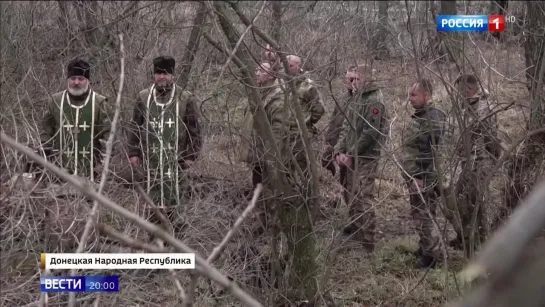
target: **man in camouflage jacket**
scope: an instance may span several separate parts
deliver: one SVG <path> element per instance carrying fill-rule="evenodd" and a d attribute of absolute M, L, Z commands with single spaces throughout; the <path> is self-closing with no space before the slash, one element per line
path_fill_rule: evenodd
<path fill-rule="evenodd" d="M 110 122 L 107 98 L 94 91 L 89 85 L 90 73 L 90 65 L 82 59 L 74 59 L 67 64 L 67 89 L 52 95 L 52 100 L 47 102 L 41 133 L 42 150 L 47 159 L 53 162 L 73 175 L 80 176 L 95 181 L 100 175 L 106 149 L 105 145 L 110 133 Z"/>
<path fill-rule="evenodd" d="M 315 125 L 321 119 L 325 112 L 322 97 L 316 85 L 301 68 L 301 60 L 299 56 L 290 55 L 286 57 L 288 62 L 290 71 L 295 75 L 295 84 L 297 91 L 299 101 L 301 105 L 307 126 L 311 135 L 316 135 L 318 131 Z"/>
<path fill-rule="evenodd" d="M 374 251 L 375 217 L 373 191 L 382 144 L 385 139 L 387 123 L 385 107 L 381 90 L 370 80 L 371 72 L 366 66 L 359 66 L 352 80 L 355 92 L 345 105 L 346 115 L 339 133 L 339 138 L 334 147 L 334 156 L 340 167 L 340 180 L 344 189 L 343 196 L 350 208 L 349 213 L 351 222 L 344 230 L 345 234 L 357 237 L 368 253 Z"/>
<path fill-rule="evenodd" d="M 173 77 L 175 66 L 175 61 L 172 57 L 161 56 L 153 59 L 154 73 L 154 84 L 149 88 L 143 90 L 139 93 L 133 113 L 132 126 L 128 133 L 129 157 L 131 165 L 136 168 L 143 166 L 146 180 L 145 188 L 154 202 L 158 205 L 166 208 L 167 215 L 171 216 L 181 203 L 181 186 L 185 180 L 183 171 L 190 167 L 199 155 L 202 145 L 202 139 L 195 97 L 189 92 L 174 83 Z M 152 213 L 152 219 L 155 223 L 157 219 Z"/>
<path fill-rule="evenodd" d="M 322 158 L 322 166 L 327 169 L 335 176 L 336 172 L 336 169 L 333 163 L 334 146 L 337 144 L 345 117 L 346 106 L 346 102 L 352 99 L 354 95 L 354 82 L 358 76 L 357 70 L 357 66 L 353 65 L 347 70 L 345 77 L 345 83 L 347 90 L 345 94 L 338 101 L 335 106 L 325 137 L 325 149 Z"/>
<path fill-rule="evenodd" d="M 256 115 L 251 113 L 247 99 L 244 113 L 244 117 L 241 132 L 241 143 L 239 155 L 239 161 L 249 164 L 252 171 L 252 186 L 254 190 L 258 183 L 262 183 L 263 179 L 263 175 L 262 162 L 257 155 L 256 146 L 257 146 L 256 131 L 254 131 L 254 116 Z M 259 89 L 260 97 L 263 101 L 278 85 L 271 63 L 265 62 L 260 64 L 256 72 L 256 84 Z"/>
<path fill-rule="evenodd" d="M 470 236 L 473 214 L 477 214 L 476 237 L 483 243 L 485 239 L 487 226 L 486 219 L 486 205 L 484 198 L 489 188 L 489 182 L 485 182 L 495 161 L 501 155 L 501 147 L 497 134 L 497 118 L 491 111 L 486 100 L 489 94 L 487 90 L 481 90 L 477 76 L 467 74 L 459 77 L 455 82 L 458 92 L 462 97 L 460 122 L 456 120 L 456 112 L 451 112 L 452 116 L 449 117 L 449 124 L 451 128 L 450 143 L 454 145 L 453 157 L 450 161 L 455 164 L 456 169 L 460 169 L 458 179 L 454 187 L 454 191 L 460 220 L 457 219 L 456 208 L 448 207 L 445 215 L 454 227 L 458 236 L 450 242 L 451 246 L 462 250 L 465 242 L 465 251 L 469 256 L 470 250 Z M 453 206 L 453 202 L 448 203 Z"/>
<path fill-rule="evenodd" d="M 431 81 L 423 79 L 410 86 L 409 95 L 409 101 L 415 110 L 411 118 L 410 125 L 403 130 L 403 145 L 404 155 L 402 161 L 403 168 L 402 173 L 410 192 L 411 214 L 420 238 L 418 254 L 420 258 L 414 268 L 421 268 L 434 267 L 441 255 L 439 238 L 430 215 L 435 216 L 439 194 L 438 189 L 438 175 L 436 167 L 438 160 L 437 148 L 442 144 L 446 121 L 444 112 L 436 108 L 430 100 L 433 92 Z"/>
<path fill-rule="evenodd" d="M 274 167 L 275 171 L 285 172 L 289 180 L 298 180 L 304 186 L 308 186 L 307 177 L 297 179 L 297 168 L 293 163 L 289 152 L 293 153 L 298 167 L 304 172 L 303 176 L 308 176 L 307 162 L 303 144 L 294 114 L 285 104 L 285 93 L 288 89 L 286 84 L 281 85 L 279 80 L 275 77 L 269 63 L 261 63 L 256 73 L 256 81 L 267 118 L 268 122 L 271 127 L 275 143 L 278 147 L 282 156 L 283 169 L 279 170 L 275 168 L 275 160 L 271 161 L 267 154 L 273 151 L 259 135 L 253 114 L 247 109 L 246 113 L 241 142 L 241 160 L 249 164 L 252 169 L 252 181 L 254 188 L 259 183 L 263 183 L 265 189 L 263 193 L 268 199 L 271 195 L 274 184 L 271 182 L 270 171 Z M 271 217 L 268 206 L 264 206 L 265 211 L 257 210 L 263 227 L 259 227 L 256 231 L 259 235 L 264 231 Z"/>

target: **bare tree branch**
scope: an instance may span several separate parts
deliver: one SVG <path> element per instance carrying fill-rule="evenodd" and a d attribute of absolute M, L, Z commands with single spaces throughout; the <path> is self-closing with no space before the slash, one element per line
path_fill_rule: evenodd
<path fill-rule="evenodd" d="M 202 271 L 206 276 L 231 292 L 239 300 L 249 306 L 261 306 L 263 305 L 253 298 L 213 267 L 193 250 L 159 227 L 149 222 L 144 220 L 139 216 L 115 203 L 104 196 L 99 194 L 91 187 L 69 175 L 58 167 L 46 161 L 27 147 L 18 143 L 2 131 L 0 134 L 0 140 L 10 147 L 16 150 L 53 173 L 79 190 L 86 196 L 98 201 L 119 215 L 133 222 L 138 226 L 147 231 L 154 234 L 161 239 L 175 247 L 179 251 L 185 253 L 195 253 L 196 264 L 202 266 Z"/>
<path fill-rule="evenodd" d="M 221 254 L 229 242 L 236 233 L 242 224 L 242 223 L 254 209 L 256 205 L 258 197 L 259 197 L 263 189 L 263 184 L 258 184 L 255 190 L 252 198 L 249 204 L 242 213 L 237 219 L 235 223 L 220 243 L 220 244 L 215 247 L 212 252 L 207 259 L 207 263 L 213 263 Z M 193 274 L 190 281 L 190 285 L 187 292 L 187 295 L 183 303 L 182 307 L 188 307 L 192 306 L 195 290 L 198 280 L 198 275 Z"/>
<path fill-rule="evenodd" d="M 101 177 L 99 188 L 97 193 L 101 194 L 106 183 L 107 175 L 108 174 L 113 147 L 113 142 L 115 137 L 118 120 L 121 108 L 121 95 L 123 90 L 125 73 L 125 53 L 123 41 L 123 34 L 119 33 L 120 49 L 120 62 L 121 68 L 119 89 L 116 100 L 115 110 L 110 133 L 106 146 L 106 155 Z M 98 216 L 98 209 L 99 203 L 95 199 L 92 209 L 88 218 L 78 247 L 75 253 L 82 253 L 85 248 L 91 232 L 94 227 L 95 220 Z M 70 292 L 68 306 L 73 307 L 75 303 L 75 292 Z M 71 277 L 75 275 L 77 270 L 73 269 L 70 273 Z"/>
<path fill-rule="evenodd" d="M 480 253 L 461 273 L 461 278 L 467 282 L 473 280 L 477 277 L 482 277 L 489 275 L 489 283 L 493 284 L 497 281 L 502 280 L 508 274 L 512 273 L 516 268 L 523 253 L 527 250 L 529 245 L 535 238 L 545 227 L 545 180 L 534 187 L 533 192 L 527 197 L 523 206 L 519 206 L 506 224 L 501 227 L 494 236 L 487 242 L 485 247 Z M 467 306 L 463 300 L 458 306 Z"/>

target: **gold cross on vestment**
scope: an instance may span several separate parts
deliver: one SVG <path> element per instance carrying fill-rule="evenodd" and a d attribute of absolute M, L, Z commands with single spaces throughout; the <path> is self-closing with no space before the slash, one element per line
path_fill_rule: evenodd
<path fill-rule="evenodd" d="M 84 124 L 79 125 L 79 128 L 82 128 L 84 132 L 85 131 L 86 131 L 87 128 L 91 128 L 90 127 L 86 122 L 85 120 L 83 123 Z"/>
<path fill-rule="evenodd" d="M 171 119 L 173 118 L 169 118 L 167 122 L 166 123 L 169 127 L 170 129 L 175 122 Z"/>
<path fill-rule="evenodd" d="M 86 155 L 91 153 L 90 152 L 86 150 L 85 146 L 82 151 L 78 152 L 83 156 L 81 157 L 85 158 L 88 156 Z"/>
<path fill-rule="evenodd" d="M 64 128 L 69 131 L 74 128 L 74 125 L 73 125 L 68 122 L 62 126 L 64 127 Z"/>
<path fill-rule="evenodd" d="M 160 123 L 161 122 L 157 121 L 157 119 L 153 119 L 150 123 L 153 128 L 156 129 L 160 127 Z"/>

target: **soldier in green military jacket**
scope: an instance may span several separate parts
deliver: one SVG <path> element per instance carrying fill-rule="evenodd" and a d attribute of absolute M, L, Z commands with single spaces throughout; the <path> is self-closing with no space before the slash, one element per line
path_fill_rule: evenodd
<path fill-rule="evenodd" d="M 414 268 L 418 269 L 434 267 L 441 256 L 439 236 L 430 215 L 435 217 L 439 194 L 439 177 L 437 166 L 440 162 L 440 156 L 439 151 L 442 145 L 446 127 L 446 116 L 444 112 L 438 109 L 431 100 L 433 89 L 431 82 L 424 78 L 412 85 L 409 91 L 409 101 L 414 109 L 409 126 L 403 131 L 403 158 L 401 163 L 403 167 L 402 175 L 405 180 L 410 192 L 411 215 L 415 224 L 417 232 L 420 237 L 418 255 L 419 259 Z"/>
<path fill-rule="evenodd" d="M 356 65 L 351 65 L 348 69 L 345 75 L 345 80 L 346 92 L 338 100 L 338 104 L 336 104 L 327 129 L 325 137 L 325 148 L 322 157 L 322 166 L 327 169 L 335 176 L 336 170 L 332 160 L 334 152 L 334 147 L 337 143 L 341 132 L 343 123 L 345 118 L 346 104 L 347 101 L 351 100 L 355 93 L 354 86 L 354 81 L 358 78 L 357 67 Z"/>
<path fill-rule="evenodd" d="M 41 134 L 41 139 L 43 152 L 46 157 L 73 175 L 84 177 L 94 181 L 99 176 L 105 152 L 105 146 L 110 130 L 110 123 L 107 98 L 94 91 L 89 85 L 90 67 L 88 63 L 80 59 L 74 59 L 67 64 L 67 89 L 52 95 L 52 99 L 47 104 Z"/>
<path fill-rule="evenodd" d="M 472 230 L 473 215 L 476 214 L 476 237 L 482 245 L 486 239 L 486 231 L 488 227 L 485 214 L 487 207 L 484 197 L 489 189 L 490 182 L 485 182 L 495 161 L 501 155 L 501 147 L 497 133 L 498 125 L 496 116 L 489 107 L 487 100 L 489 93 L 486 89 L 481 89 L 478 78 L 471 74 L 463 74 L 454 81 L 462 100 L 460 112 L 452 112 L 448 119 L 449 125 L 451 131 L 449 144 L 453 144 L 453 155 L 449 161 L 452 166 L 459 166 L 460 172 L 453 189 L 457 198 L 456 207 L 445 211 L 445 216 L 452 224 L 458 236 L 448 244 L 460 250 L 465 249 L 466 254 L 470 257 L 470 234 Z M 462 221 L 457 221 L 455 211 L 457 211 Z M 457 114 L 461 115 L 458 121 Z"/>
<path fill-rule="evenodd" d="M 288 55 L 286 58 L 289 65 L 289 69 L 295 76 L 295 83 L 297 90 L 298 98 L 301 105 L 307 126 L 311 134 L 316 135 L 318 131 L 315 125 L 324 115 L 325 111 L 322 97 L 314 81 L 309 78 L 308 73 L 304 72 L 301 67 L 301 61 L 300 57 L 293 55 Z"/>
<path fill-rule="evenodd" d="M 248 102 L 247 100 L 244 112 L 244 118 L 241 133 L 241 140 L 239 154 L 239 161 L 246 163 L 248 163 L 252 171 L 252 190 L 256 188 L 257 184 L 262 183 L 263 179 L 263 173 L 262 166 L 259 159 L 257 158 L 256 145 L 257 147 L 256 133 L 254 130 L 254 114 L 250 110 Z M 278 83 L 270 63 L 265 62 L 260 64 L 256 71 L 256 84 L 259 88 L 260 98 L 265 99 L 269 95 L 272 90 L 278 88 Z"/>
<path fill-rule="evenodd" d="M 175 84 L 173 77 L 175 66 L 175 60 L 168 56 L 160 56 L 153 60 L 154 83 L 149 87 L 139 92 L 133 113 L 132 126 L 128 134 L 129 156 L 130 162 L 133 167 L 143 167 L 146 179 L 145 188 L 154 202 L 161 207 L 166 207 L 167 215 L 172 217 L 175 207 L 180 205 L 181 186 L 184 181 L 184 171 L 198 158 L 202 145 L 202 139 L 196 103 L 196 99 L 192 93 Z M 156 216 L 152 214 L 152 221 L 157 222 Z"/>
<path fill-rule="evenodd" d="M 345 107 L 346 117 L 343 122 L 337 141 L 334 147 L 334 157 L 340 167 L 340 180 L 344 189 L 343 196 L 350 208 L 349 213 L 351 222 L 344 228 L 344 233 L 357 240 L 368 253 L 374 251 L 375 217 L 373 192 L 378 164 L 381 154 L 381 148 L 386 135 L 386 115 L 382 92 L 371 80 L 370 69 L 365 66 L 359 66 L 352 80 L 354 94 L 346 103 Z"/>

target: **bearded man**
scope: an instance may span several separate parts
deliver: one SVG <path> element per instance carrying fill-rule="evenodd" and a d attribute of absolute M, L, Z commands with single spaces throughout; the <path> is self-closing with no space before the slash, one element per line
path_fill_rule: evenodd
<path fill-rule="evenodd" d="M 90 66 L 85 60 L 75 59 L 68 63 L 67 70 L 67 89 L 52 95 L 52 99 L 47 104 L 41 135 L 42 153 L 47 159 L 64 169 L 70 174 L 87 178 L 94 181 L 100 174 L 105 153 L 105 147 L 110 131 L 110 118 L 108 114 L 108 99 L 90 88 Z"/>
<path fill-rule="evenodd" d="M 129 158 L 131 166 L 135 168 L 143 167 L 146 179 L 146 190 L 155 203 L 165 208 L 169 218 L 173 218 L 174 209 L 180 204 L 181 188 L 184 178 L 183 171 L 189 168 L 197 158 L 202 146 L 202 139 L 196 103 L 196 99 L 192 93 L 175 84 L 174 80 L 175 60 L 169 56 L 159 56 L 153 60 L 154 83 L 149 87 L 139 92 L 133 114 L 132 124 L 128 134 Z M 157 222 L 156 216 L 152 215 L 151 220 Z"/>

